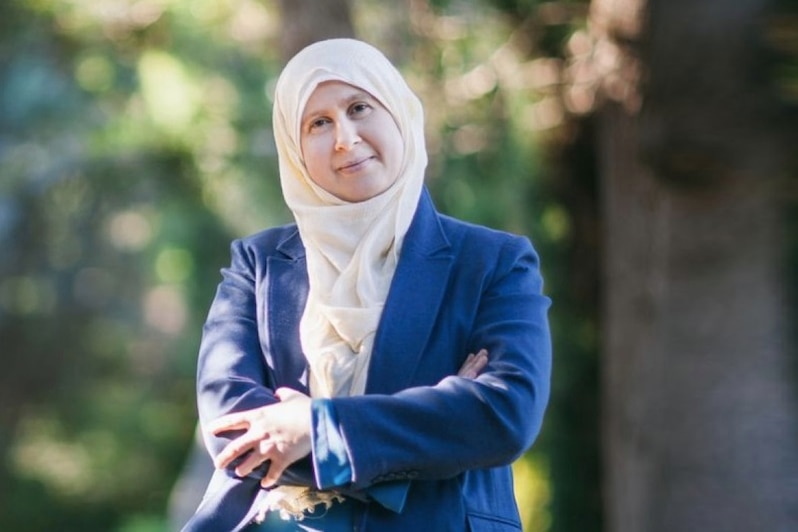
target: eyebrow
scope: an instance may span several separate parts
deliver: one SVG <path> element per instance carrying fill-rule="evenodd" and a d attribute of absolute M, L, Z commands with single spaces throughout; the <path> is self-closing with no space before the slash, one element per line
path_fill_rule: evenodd
<path fill-rule="evenodd" d="M 377 100 L 368 92 L 358 88 L 356 88 L 354 93 L 345 99 L 346 104 L 348 105 L 358 100 L 365 99 L 371 100 L 376 102 Z"/>
<path fill-rule="evenodd" d="M 348 106 L 357 101 L 365 99 L 378 104 L 382 105 L 377 99 L 368 92 L 362 89 L 353 86 L 354 91 L 343 100 L 344 105 Z M 308 121 L 316 118 L 319 116 L 324 114 L 325 110 L 312 110 L 312 112 L 306 115 L 303 113 L 301 124 L 304 126 Z"/>

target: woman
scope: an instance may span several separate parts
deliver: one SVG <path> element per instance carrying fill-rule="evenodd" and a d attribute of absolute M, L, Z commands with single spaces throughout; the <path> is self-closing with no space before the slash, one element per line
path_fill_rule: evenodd
<path fill-rule="evenodd" d="M 521 530 L 509 465 L 531 445 L 540 428 L 549 392 L 550 340 L 537 256 L 527 239 L 460 222 L 437 213 L 422 183 L 426 164 L 422 106 L 396 69 L 378 50 L 357 40 L 335 39 L 309 45 L 288 63 L 277 82 L 273 117 L 283 194 L 297 222 L 233 242 L 231 266 L 225 270 L 204 329 L 198 369 L 198 405 L 207 445 L 218 467 L 200 506 L 184 530 L 289 530 L 450 531 Z"/>

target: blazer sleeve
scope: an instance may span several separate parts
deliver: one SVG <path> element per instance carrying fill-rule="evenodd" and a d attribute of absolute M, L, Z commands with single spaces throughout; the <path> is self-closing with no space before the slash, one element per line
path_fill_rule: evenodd
<path fill-rule="evenodd" d="M 261 286 L 258 280 L 263 277 L 261 270 L 266 262 L 264 257 L 256 255 L 264 252 L 240 239 L 231 244 L 231 266 L 222 270 L 222 277 L 205 323 L 198 357 L 197 380 L 197 403 L 201 427 L 226 414 L 253 409 L 277 402 L 274 380 L 266 365 L 259 331 L 262 319 L 257 312 L 261 306 L 257 296 Z M 281 476 L 280 484 L 314 486 L 314 470 L 309 456 L 291 465 Z M 202 429 L 202 434 L 209 453 L 214 458 L 234 438 L 244 431 L 229 431 L 216 436 Z M 259 481 L 266 473 L 269 465 L 267 461 L 247 475 L 248 481 Z M 244 457 L 227 466 L 228 474 L 234 476 L 233 470 Z"/>
<path fill-rule="evenodd" d="M 453 376 L 445 377 L 436 385 L 411 387 L 391 395 L 369 395 L 332 399 L 351 462 L 353 487 L 358 488 L 385 481 L 403 479 L 438 479 L 451 477 L 468 470 L 508 465 L 529 448 L 539 432 L 550 391 L 551 343 L 547 316 L 550 300 L 542 294 L 542 283 L 537 255 L 527 239 L 516 236 L 506 242 L 499 253 L 493 272 L 481 293 L 468 345 L 475 351 L 483 347 L 489 351 L 489 365 L 475 380 Z M 474 288 L 454 286 L 454 291 Z"/>
<path fill-rule="evenodd" d="M 231 246 L 231 267 L 222 269 L 222 280 L 218 286 L 205 323 L 199 352 L 197 374 L 197 402 L 200 420 L 202 425 L 226 414 L 252 409 L 276 402 L 276 398 L 267 384 L 267 377 L 258 334 L 256 292 L 256 260 L 251 251 L 247 250 L 242 241 L 236 239 Z M 226 433 L 221 436 L 215 436 L 203 430 L 203 435 L 210 454 L 215 457 L 232 438 L 241 432 Z"/>

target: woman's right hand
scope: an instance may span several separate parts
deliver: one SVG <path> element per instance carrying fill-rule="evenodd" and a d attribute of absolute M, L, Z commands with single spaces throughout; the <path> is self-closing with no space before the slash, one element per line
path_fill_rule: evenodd
<path fill-rule="evenodd" d="M 469 354 L 464 363 L 456 375 L 462 377 L 469 379 L 475 379 L 488 363 L 488 351 L 483 348 L 475 354 Z"/>
<path fill-rule="evenodd" d="M 235 468 L 236 475 L 243 477 L 248 475 L 265 461 L 271 461 L 268 470 L 261 483 L 264 488 L 275 484 L 286 468 L 311 452 L 311 399 L 306 395 L 288 388 L 278 388 L 274 394 L 280 401 L 269 405 L 246 411 L 229 414 L 217 419 L 205 428 L 214 435 L 235 430 L 245 430 L 244 434 L 232 440 L 216 457 L 214 461 L 215 466 L 220 469 L 228 467 L 237 459 L 244 458 Z"/>

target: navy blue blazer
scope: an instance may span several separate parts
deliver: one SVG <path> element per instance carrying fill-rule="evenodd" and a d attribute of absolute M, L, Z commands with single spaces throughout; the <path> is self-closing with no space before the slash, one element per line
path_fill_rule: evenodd
<path fill-rule="evenodd" d="M 359 530 L 381 532 L 416 530 L 453 531 L 518 531 L 522 527 L 513 494 L 510 464 L 529 448 L 539 432 L 549 395 L 551 344 L 547 316 L 550 301 L 543 293 L 537 256 L 528 239 L 459 221 L 437 213 L 425 190 L 404 243 L 375 339 L 365 395 L 332 399 L 352 466 L 351 491 L 401 479 L 411 479 L 404 510 L 398 514 L 375 503 L 358 506 Z M 228 413 L 257 407 L 276 401 L 271 391 L 283 385 L 307 393 L 307 364 L 300 345 L 298 328 L 309 288 L 304 248 L 295 224 L 267 230 L 232 243 L 232 265 L 225 269 L 204 329 L 198 365 L 198 406 L 202 424 Z M 264 496 L 256 478 L 237 478 L 230 470 L 216 471 L 194 517 L 184 531 L 214 531 L 241 530 L 251 521 L 255 504 Z M 455 376 L 467 355 L 485 347 L 489 352 L 489 364 L 476 380 Z M 285 482 L 314 483 L 307 458 L 289 469 Z M 205 434 L 210 453 L 217 454 L 230 439 Z"/>

